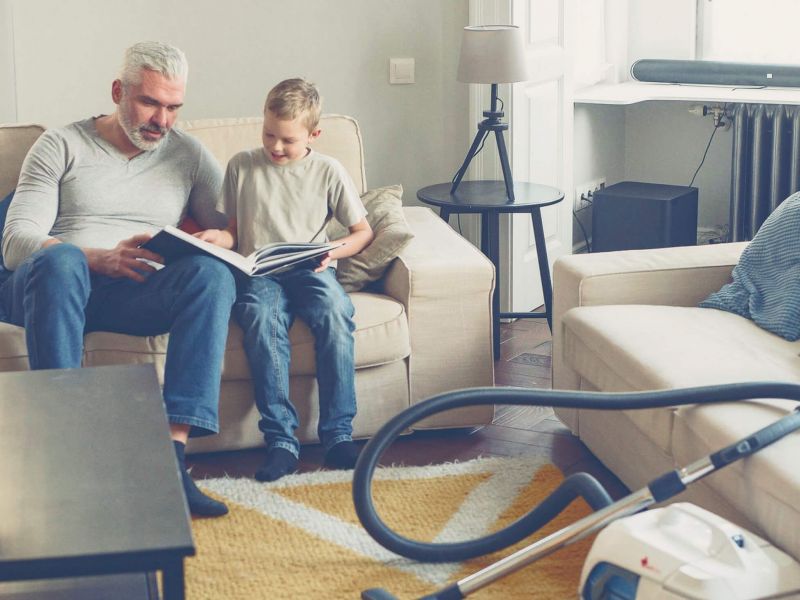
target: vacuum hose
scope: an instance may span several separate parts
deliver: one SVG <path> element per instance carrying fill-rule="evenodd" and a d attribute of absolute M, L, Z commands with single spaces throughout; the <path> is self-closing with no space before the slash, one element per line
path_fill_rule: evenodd
<path fill-rule="evenodd" d="M 504 387 L 473 388 L 441 394 L 412 406 L 388 421 L 366 445 L 356 464 L 353 482 L 353 498 L 357 515 L 367 532 L 386 549 L 408 558 L 428 562 L 460 561 L 497 551 L 514 544 L 535 532 L 551 520 L 578 496 L 582 496 L 595 511 L 612 504 L 610 496 L 598 481 L 586 473 L 575 474 L 566 478 L 558 488 L 536 507 L 504 529 L 481 538 L 462 542 L 434 544 L 411 540 L 392 531 L 379 517 L 374 506 L 371 487 L 373 475 L 381 456 L 400 434 L 422 419 L 441 412 L 461 407 L 492 404 L 521 405 L 601 410 L 623 410 L 657 408 L 691 404 L 706 404 L 762 398 L 779 398 L 800 401 L 800 385 L 785 383 L 753 382 L 645 392 L 617 393 L 541 390 Z"/>

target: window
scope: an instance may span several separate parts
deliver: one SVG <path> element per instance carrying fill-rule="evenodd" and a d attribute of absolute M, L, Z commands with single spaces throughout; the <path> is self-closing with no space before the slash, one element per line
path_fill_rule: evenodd
<path fill-rule="evenodd" d="M 800 67 L 800 46 L 797 42 L 797 28 L 800 21 L 800 2 L 796 0 L 698 0 L 698 59 L 755 63 L 796 64 Z"/>

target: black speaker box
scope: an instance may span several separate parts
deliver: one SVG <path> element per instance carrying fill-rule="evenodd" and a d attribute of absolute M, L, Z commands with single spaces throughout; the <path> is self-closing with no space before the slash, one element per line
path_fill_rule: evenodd
<path fill-rule="evenodd" d="M 630 70 L 632 78 L 639 81 L 649 82 L 746 86 L 800 87 L 800 66 L 784 64 L 763 64 L 716 61 L 651 59 L 642 59 L 633 63 Z"/>
<path fill-rule="evenodd" d="M 599 190 L 593 194 L 592 215 L 592 252 L 695 245 L 697 233 L 698 189 L 694 187 L 680 186 L 630 181 L 624 181 Z"/>

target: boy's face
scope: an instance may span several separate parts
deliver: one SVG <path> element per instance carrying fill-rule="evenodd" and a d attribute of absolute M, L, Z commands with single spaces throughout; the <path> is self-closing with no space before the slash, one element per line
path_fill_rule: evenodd
<path fill-rule="evenodd" d="M 301 116 L 292 120 L 280 120 L 268 109 L 265 113 L 262 135 L 262 142 L 268 158 L 273 163 L 277 165 L 285 165 L 303 158 L 308 152 L 308 146 L 320 135 L 320 129 L 309 131 Z"/>

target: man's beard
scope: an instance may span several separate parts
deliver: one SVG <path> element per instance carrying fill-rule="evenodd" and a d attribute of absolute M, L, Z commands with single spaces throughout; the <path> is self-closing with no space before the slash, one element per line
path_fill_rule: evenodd
<path fill-rule="evenodd" d="M 123 130 L 133 145 L 140 150 L 145 151 L 154 151 L 161 143 L 170 129 L 151 124 L 137 124 L 130 121 L 128 109 L 128 100 L 124 99 L 120 101 L 118 114 L 119 120 Z M 144 131 L 161 134 L 160 138 L 154 141 L 146 140 L 143 135 Z"/>

